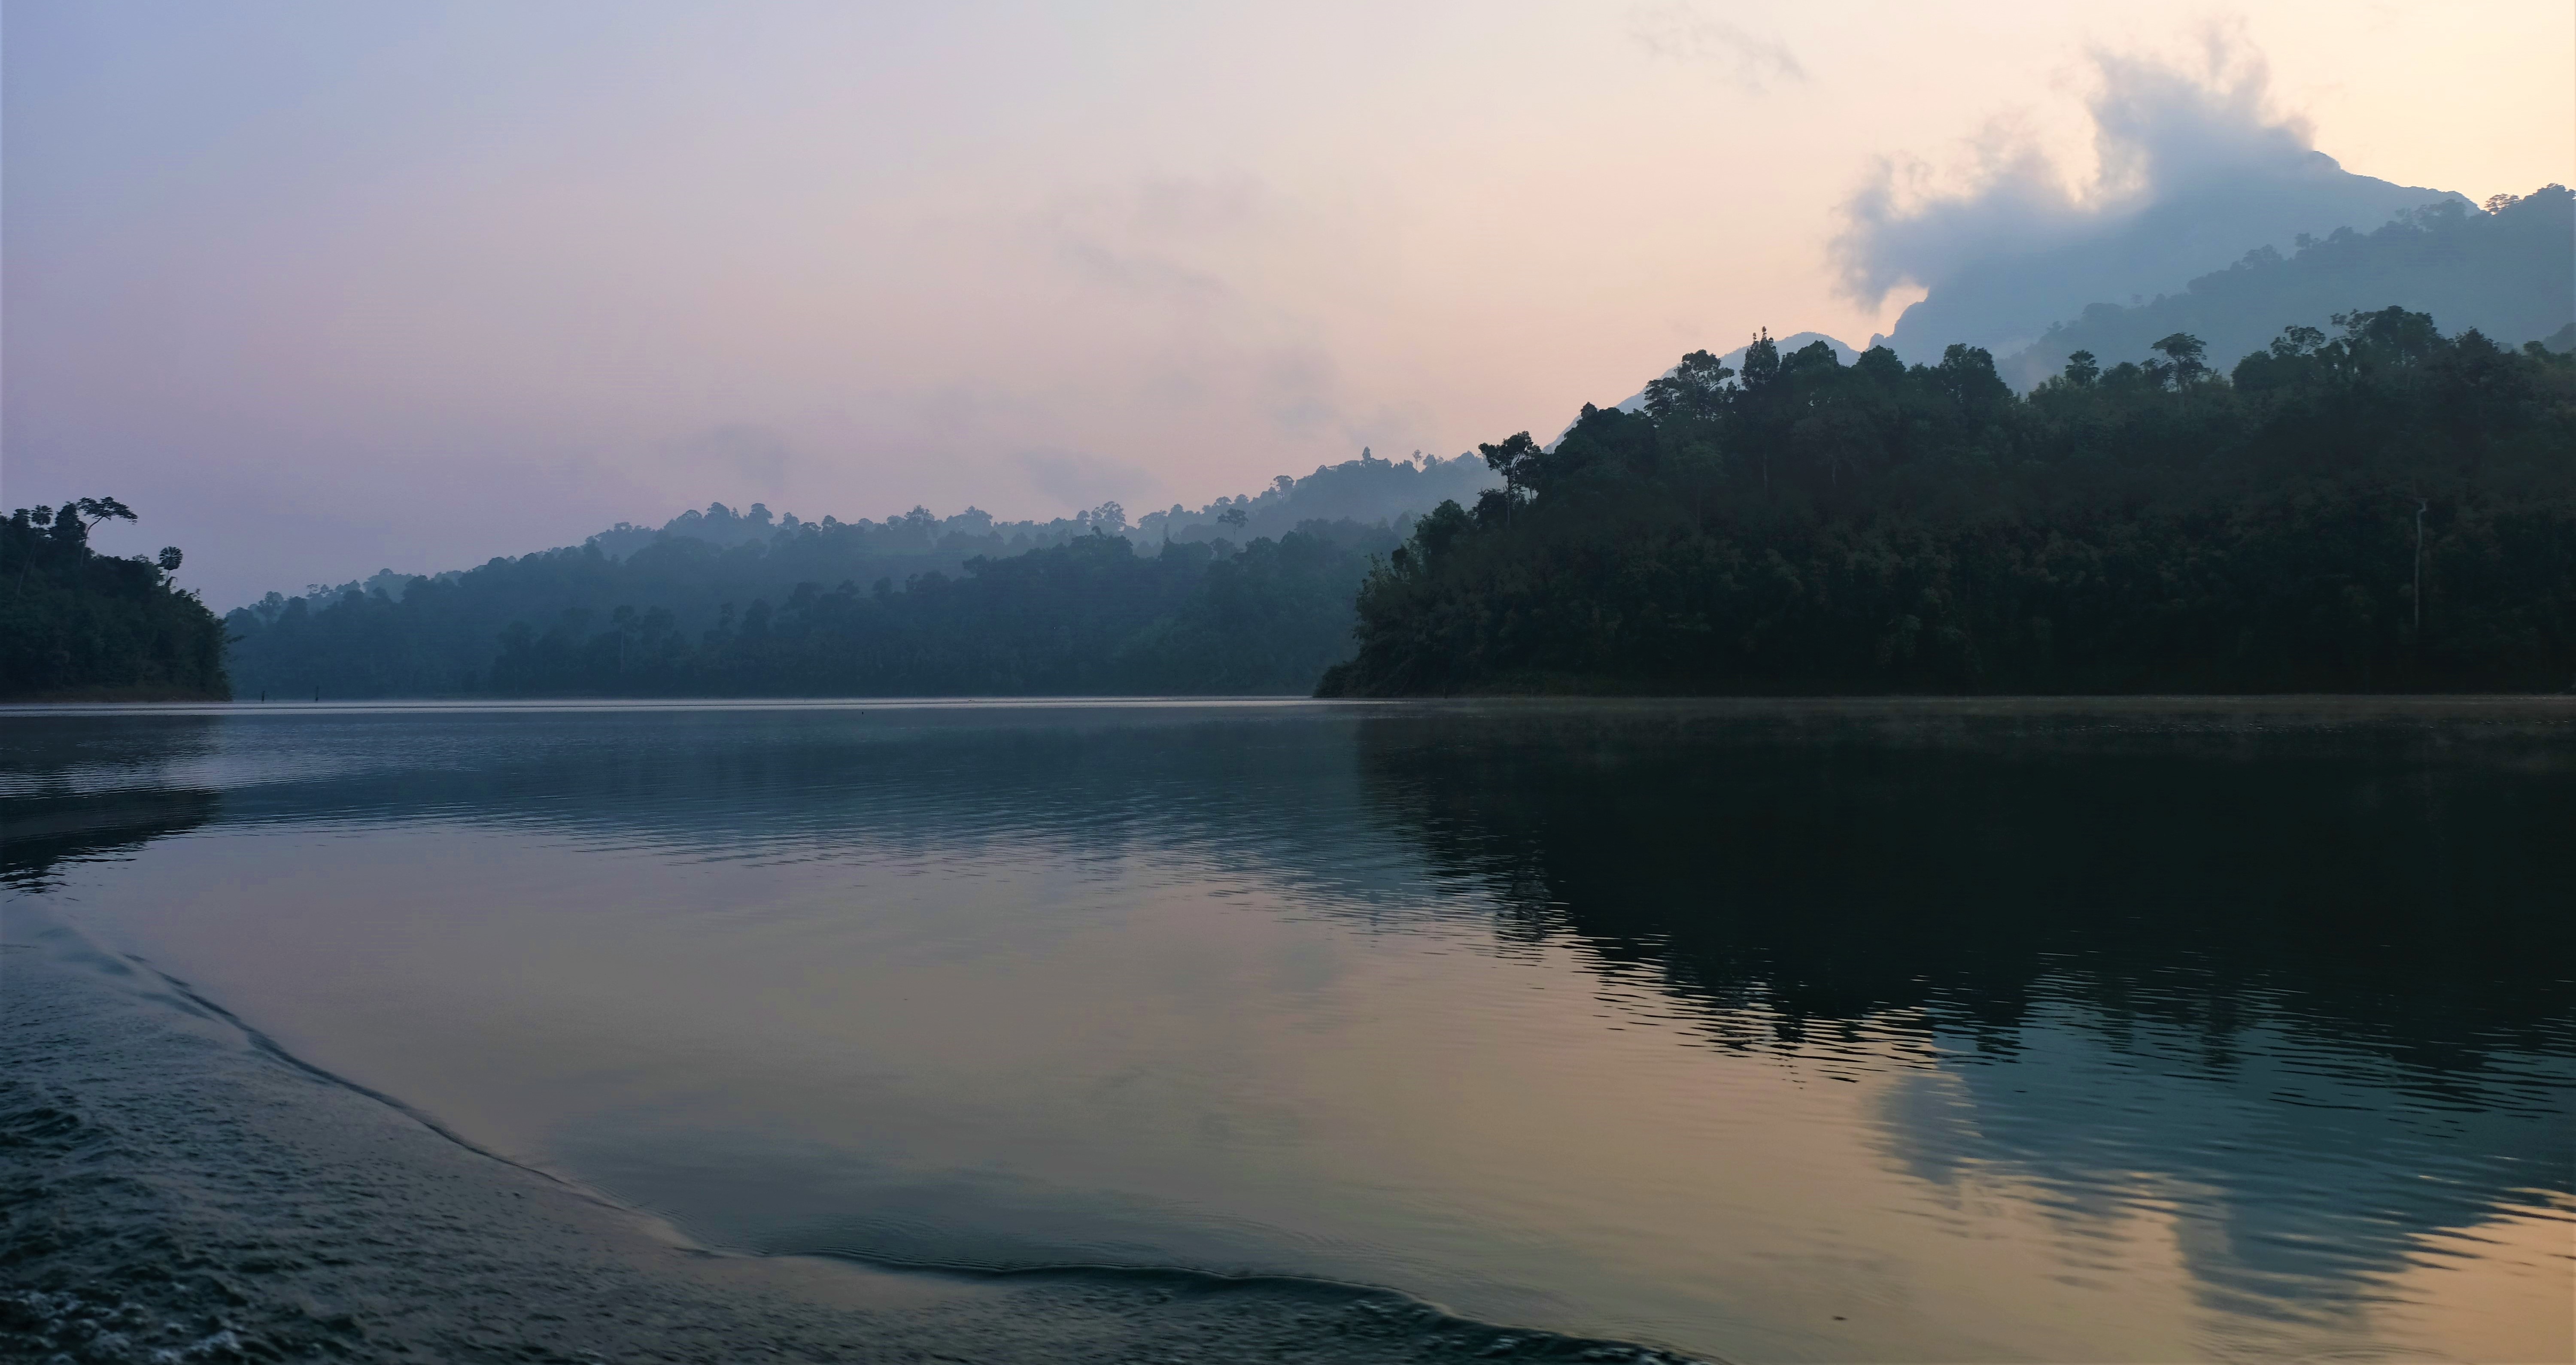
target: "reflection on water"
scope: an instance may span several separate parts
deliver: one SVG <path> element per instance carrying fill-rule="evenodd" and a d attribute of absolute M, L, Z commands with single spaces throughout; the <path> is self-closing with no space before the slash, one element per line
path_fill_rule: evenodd
<path fill-rule="evenodd" d="M 206 824 L 218 811 L 218 794 L 182 778 L 174 769 L 184 758 L 212 753 L 216 728 L 208 717 L 154 715 L 107 726 L 77 721 L 42 724 L 0 722 L 6 748 L 0 748 L 0 887 L 37 893 L 59 886 L 63 865 L 131 853 L 156 839 Z"/>
<path fill-rule="evenodd" d="M 593 708 L 0 718 L 0 815 L 12 888 L 214 995 L 306 1056 L 732 1245 L 936 1262 L 1175 1264 L 1394 1283 L 1469 1312 L 1747 1359 L 2252 1357 L 2362 1351 L 2542 1359 L 2570 1355 L 2570 1117 L 2576 1117 L 2576 711 L 2542 702 L 2449 707 L 1748 705 Z"/>

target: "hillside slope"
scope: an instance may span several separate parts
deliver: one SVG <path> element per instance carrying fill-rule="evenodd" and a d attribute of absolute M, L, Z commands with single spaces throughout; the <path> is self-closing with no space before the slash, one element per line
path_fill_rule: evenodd
<path fill-rule="evenodd" d="M 2251 248 L 2290 249 L 2301 234 L 2323 236 L 2344 228 L 2366 230 L 2437 201 L 2467 204 L 2456 194 L 2353 174 L 2323 152 L 2283 147 L 2274 154 L 2204 170 L 2197 178 L 2132 211 L 2108 215 L 2092 228 L 2051 244 L 1974 256 L 1938 278 L 1923 281 L 1930 293 L 1903 313 L 1884 342 L 1908 363 L 1935 363 L 1948 343 L 1964 343 L 2005 355 L 2035 342 L 2051 324 L 2073 317 L 2090 304 L 2144 298 L 2239 259 Z M 1976 224 L 1956 224 L 1952 230 L 1976 234 Z"/>
<path fill-rule="evenodd" d="M 2076 350 L 2090 351 L 2104 364 L 2147 359 L 2154 341 L 2179 332 L 2201 337 L 2210 362 L 2222 368 L 2264 348 L 2285 323 L 2327 328 L 2334 314 L 2394 306 L 2432 314 L 2454 330 L 2476 330 L 2507 346 L 2549 338 L 2576 322 L 2576 194 L 2553 184 L 2489 212 L 2470 209 L 2456 200 L 2443 200 L 2365 233 L 2347 229 L 2297 243 L 2294 253 L 2258 248 L 2227 269 L 2192 279 L 2182 290 L 2133 307 L 2096 303 L 1998 364 L 2006 380 L 2023 391 L 2059 371 Z"/>

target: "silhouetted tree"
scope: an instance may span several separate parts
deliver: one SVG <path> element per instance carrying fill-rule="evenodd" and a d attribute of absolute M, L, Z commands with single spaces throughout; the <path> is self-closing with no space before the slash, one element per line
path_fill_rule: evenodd
<path fill-rule="evenodd" d="M 1471 510 L 1444 505 L 1361 588 L 1358 654 L 1326 676 L 1327 693 L 1374 694 L 1545 688 L 1679 692 L 2557 689 L 2576 668 L 2576 360 L 2539 346 L 2507 351 L 2473 331 L 2446 339 L 2426 315 L 2393 308 L 2336 315 L 2336 336 L 2299 325 L 2220 376 L 2193 335 L 2167 335 L 2143 361 L 2071 356 L 2066 373 L 2017 398 L 1981 348 L 1950 346 L 1936 365 L 1908 367 L 1880 348 L 1845 366 L 1822 344 L 1787 355 L 1757 334 L 1737 381 L 1697 395 L 1668 375 L 1639 414 L 1587 406 L 1553 451 L 1521 437 L 1484 449 L 1510 488 Z M 2417 509 L 2424 512 L 2420 603 L 2414 585 Z"/>
<path fill-rule="evenodd" d="M 89 545 L 91 531 L 108 520 L 135 521 L 134 511 L 116 498 L 79 498 L 56 508 L 21 508 L 0 523 L 0 569 L 11 586 L 0 604 L 0 697 L 221 698 L 231 694 L 224 667 L 222 625 L 192 593 L 178 589 L 170 578 L 183 558 L 177 547 L 165 547 L 157 558 L 100 556 Z"/>

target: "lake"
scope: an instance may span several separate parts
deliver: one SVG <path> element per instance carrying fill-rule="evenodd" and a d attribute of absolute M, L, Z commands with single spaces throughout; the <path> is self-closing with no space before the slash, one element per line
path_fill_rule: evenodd
<path fill-rule="evenodd" d="M 2567 1359 L 2576 1349 L 2576 702 L 2279 700 L 2090 702 L 928 703 L 20 709 L 0 716 L 8 904 L 153 964 L 305 1061 L 404 1103 L 470 1142 L 650 1209 L 710 1246 L 910 1265 L 1178 1267 L 1389 1285 L 1467 1315 L 1738 1360 Z"/>

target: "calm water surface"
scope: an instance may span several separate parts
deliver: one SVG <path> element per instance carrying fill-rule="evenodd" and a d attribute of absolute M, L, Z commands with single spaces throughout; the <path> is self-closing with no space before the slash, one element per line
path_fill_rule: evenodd
<path fill-rule="evenodd" d="M 2576 1279 L 2576 706 L 2495 704 L 967 705 L 236 709 L 0 716 L 0 794 L 12 912 L 55 919 L 185 980 L 307 1060 L 408 1102 L 478 1143 L 602 1188 L 727 1247 L 972 1266 L 1091 1264 L 1287 1272 L 1401 1287 L 1464 1313 L 1741 1359 L 2569 1358 Z"/>

